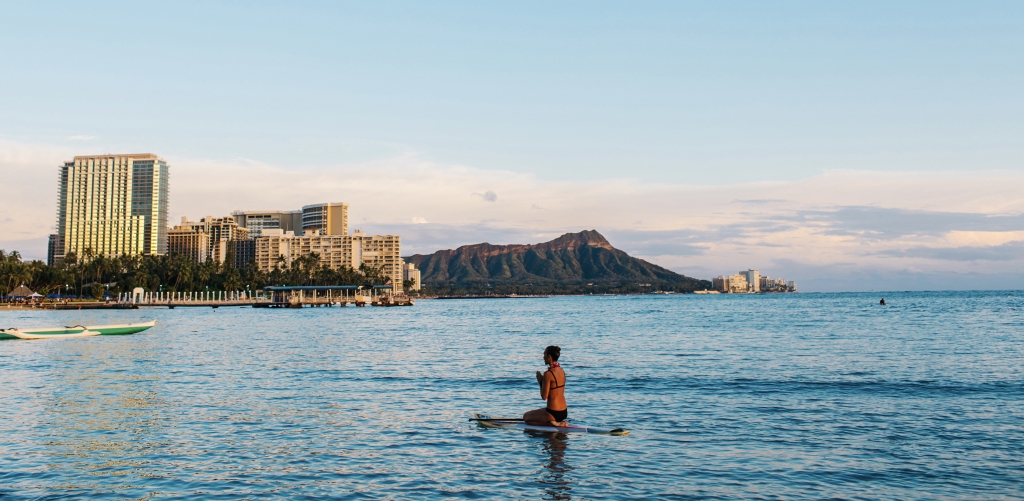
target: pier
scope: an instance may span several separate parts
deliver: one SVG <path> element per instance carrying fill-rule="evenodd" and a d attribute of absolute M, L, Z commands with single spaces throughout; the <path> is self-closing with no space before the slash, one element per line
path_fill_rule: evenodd
<path fill-rule="evenodd" d="M 358 307 L 371 306 L 413 306 L 412 299 L 401 293 L 394 293 L 391 285 L 346 285 L 342 286 L 269 286 L 253 295 L 243 291 L 165 292 L 140 292 L 120 294 L 116 302 L 103 306 L 110 308 L 165 307 L 172 309 L 178 307 L 208 307 L 213 308 L 228 307 L 281 308 L 325 307 L 337 306 L 342 307 L 352 304 Z"/>

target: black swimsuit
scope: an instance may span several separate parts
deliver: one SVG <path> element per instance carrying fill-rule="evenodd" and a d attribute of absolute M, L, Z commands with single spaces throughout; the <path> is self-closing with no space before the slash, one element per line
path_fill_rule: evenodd
<path fill-rule="evenodd" d="M 566 420 L 568 413 L 567 408 L 562 410 L 552 410 L 549 408 L 544 409 L 554 418 L 556 422 L 561 422 Z M 557 385 L 551 388 L 551 390 L 559 388 L 564 388 L 565 384 L 565 380 L 563 378 L 563 382 L 561 385 Z M 557 384 L 557 378 L 552 371 L 552 375 Z M 563 377 L 565 375 L 563 370 Z"/>

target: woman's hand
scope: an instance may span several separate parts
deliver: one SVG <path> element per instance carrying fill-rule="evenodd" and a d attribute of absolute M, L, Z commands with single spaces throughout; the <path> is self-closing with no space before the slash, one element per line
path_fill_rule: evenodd
<path fill-rule="evenodd" d="M 544 378 L 544 376 L 540 371 L 536 371 L 536 378 L 539 384 L 543 384 Z"/>

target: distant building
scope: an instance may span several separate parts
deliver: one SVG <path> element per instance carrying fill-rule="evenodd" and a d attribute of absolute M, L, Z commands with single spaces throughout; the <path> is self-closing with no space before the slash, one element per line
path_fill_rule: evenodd
<path fill-rule="evenodd" d="M 747 292 L 750 290 L 750 285 L 746 280 L 746 275 L 741 273 L 740 274 L 732 275 L 728 277 L 719 276 L 711 280 L 713 290 L 724 292 L 734 292 L 732 293 Z"/>
<path fill-rule="evenodd" d="M 291 232 L 297 236 L 302 236 L 306 230 L 319 230 L 319 235 L 343 235 L 348 234 L 348 203 L 333 202 L 308 205 L 297 211 L 270 210 L 262 211 L 243 211 L 239 210 L 232 212 L 232 216 L 240 227 L 245 227 L 249 232 L 250 238 L 256 238 L 261 236 L 264 229 L 279 229 L 285 232 Z"/>
<path fill-rule="evenodd" d="M 728 284 L 727 279 L 721 275 L 712 279 L 712 290 L 724 292 L 728 290 Z"/>
<path fill-rule="evenodd" d="M 320 235 L 348 235 L 348 203 L 335 202 L 337 203 L 324 203 L 309 205 L 302 207 L 302 231 L 319 230 Z"/>
<path fill-rule="evenodd" d="M 262 229 L 279 229 L 286 232 L 290 231 L 298 235 L 302 235 L 302 225 L 303 211 L 287 211 L 272 210 L 268 211 L 233 211 L 232 216 L 238 225 L 246 228 L 249 232 L 249 238 L 256 238 L 262 235 Z"/>
<path fill-rule="evenodd" d="M 379 235 L 369 236 L 357 229 L 349 236 L 348 203 L 330 202 L 303 206 L 300 211 L 234 211 L 231 216 L 239 227 L 246 229 L 252 244 L 243 244 L 241 239 L 235 238 L 235 261 L 241 264 L 244 253 L 247 264 L 250 251 L 260 271 L 269 272 L 276 268 L 289 269 L 294 260 L 314 253 L 318 255 L 321 264 L 335 270 L 345 267 L 357 270 L 363 265 L 383 269 L 397 290 L 401 289 L 407 270 L 400 256 L 400 237 L 393 235 Z M 211 231 L 211 239 L 217 239 L 216 235 Z"/>
<path fill-rule="evenodd" d="M 353 231 L 353 248 L 359 249 L 357 258 L 360 264 L 383 269 L 386 275 L 390 277 L 397 289 L 401 289 L 401 283 L 403 279 L 403 267 L 404 261 L 401 257 L 400 250 L 400 237 L 395 235 L 366 235 L 359 229 Z"/>
<path fill-rule="evenodd" d="M 728 287 L 727 292 L 734 293 L 744 293 L 749 291 L 749 284 L 745 274 L 738 273 L 728 277 Z"/>
<path fill-rule="evenodd" d="M 209 234 L 203 224 L 188 221 L 187 217 L 182 217 L 182 223 L 168 230 L 168 255 L 182 255 L 190 258 L 193 262 L 200 263 L 205 262 L 209 254 Z"/>
<path fill-rule="evenodd" d="M 255 243 L 238 243 L 248 241 L 248 230 L 238 225 L 232 216 L 220 217 L 206 216 L 198 222 L 189 221 L 187 217 L 182 218 L 181 224 L 168 230 L 168 253 L 185 255 L 200 264 L 209 258 L 218 263 L 242 268 L 255 254 Z M 231 255 L 234 256 L 229 263 L 228 259 Z M 242 256 L 238 255 L 241 250 Z"/>
<path fill-rule="evenodd" d="M 797 292 L 795 282 L 779 278 L 780 279 L 773 279 L 767 276 L 760 276 L 760 292 Z"/>
<path fill-rule="evenodd" d="M 236 240 L 232 242 L 234 250 L 234 267 L 238 269 L 244 269 L 250 262 L 255 260 L 256 256 L 256 243 L 255 239 L 245 239 L 243 240 Z"/>
<path fill-rule="evenodd" d="M 746 271 L 740 271 L 739 274 L 744 275 L 748 285 L 748 292 L 760 292 L 760 275 L 758 270 L 749 269 Z"/>
<path fill-rule="evenodd" d="M 107 154 L 88 156 L 77 156 L 59 168 L 57 228 L 53 262 L 61 261 L 66 254 L 73 252 L 80 255 L 88 248 L 97 255 L 161 255 L 167 252 L 168 183 L 169 177 L 167 162 L 153 154 Z"/>
<path fill-rule="evenodd" d="M 54 234 L 50 234 L 48 237 L 47 258 L 47 266 L 54 266 L 56 262 L 56 255 L 57 247 L 58 235 Z"/>
<path fill-rule="evenodd" d="M 412 280 L 413 282 L 409 290 L 421 290 L 421 273 L 413 263 L 405 263 L 403 269 L 403 281 L 407 281 Z"/>
<path fill-rule="evenodd" d="M 390 278 L 396 290 L 400 290 L 403 278 L 402 261 L 400 254 L 400 237 L 394 235 L 368 236 L 358 229 L 351 235 L 322 235 L 318 229 L 312 229 L 300 236 L 277 229 L 264 229 L 261 236 L 256 239 L 255 250 L 257 267 L 264 272 L 269 272 L 276 268 L 288 269 L 295 259 L 315 253 L 319 255 L 321 264 L 335 270 L 346 267 L 358 270 L 363 264 L 383 269 L 385 274 Z"/>
<path fill-rule="evenodd" d="M 739 273 L 728 277 L 722 276 L 717 277 L 712 280 L 713 289 L 718 291 L 732 293 L 743 293 L 748 292 L 749 286 L 745 273 Z"/>
<path fill-rule="evenodd" d="M 244 227 L 239 226 L 231 216 L 216 218 L 209 216 L 205 216 L 201 221 L 206 227 L 209 234 L 209 256 L 216 262 L 222 264 L 226 264 L 229 254 L 234 252 L 234 242 L 248 239 L 248 230 Z M 234 266 L 235 262 L 233 258 L 229 265 Z"/>

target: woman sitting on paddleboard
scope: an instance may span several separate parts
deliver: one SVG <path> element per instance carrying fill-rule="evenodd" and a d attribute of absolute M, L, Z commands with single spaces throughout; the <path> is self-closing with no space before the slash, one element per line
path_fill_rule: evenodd
<path fill-rule="evenodd" d="M 523 418 L 526 423 L 531 425 L 568 426 L 565 422 L 567 415 L 567 404 L 564 396 L 565 374 L 557 361 L 560 355 L 560 348 L 556 346 L 548 346 L 544 352 L 544 360 L 548 367 L 545 373 L 536 372 L 536 377 L 540 387 L 540 397 L 547 400 L 546 408 L 529 411 L 524 414 Z"/>

